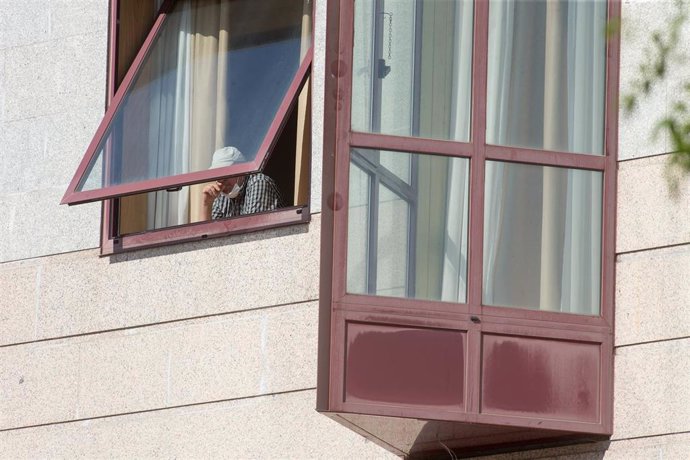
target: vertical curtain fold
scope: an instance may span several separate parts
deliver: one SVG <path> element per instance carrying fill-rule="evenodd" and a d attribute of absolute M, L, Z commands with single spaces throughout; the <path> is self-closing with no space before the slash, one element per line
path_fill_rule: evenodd
<path fill-rule="evenodd" d="M 171 68 L 174 72 L 162 72 L 163 81 L 151 99 L 151 112 L 157 119 L 150 124 L 151 150 L 159 153 L 152 158 L 150 167 L 169 175 L 206 169 L 210 163 L 212 154 L 217 149 L 224 146 L 227 129 L 227 80 L 231 3 L 219 0 L 183 0 L 180 10 L 179 25 L 167 28 L 178 37 L 160 37 L 169 45 L 160 53 L 158 66 L 161 70 Z M 200 221 L 202 217 L 201 200 L 202 184 L 197 184 L 173 193 L 164 191 L 149 194 L 149 228 L 158 228 Z"/>
<path fill-rule="evenodd" d="M 299 96 L 297 106 L 297 128 L 296 151 L 295 174 L 294 196 L 293 205 L 307 204 L 309 193 L 309 182 L 311 162 L 311 106 L 310 102 L 311 98 L 311 78 L 309 78 Z M 302 60 L 311 46 L 312 16 L 313 5 L 311 0 L 304 0 L 302 19 L 302 32 L 301 37 L 300 60 Z"/>
<path fill-rule="evenodd" d="M 598 153 L 602 151 L 604 86 L 604 30 L 606 11 L 596 2 L 506 2 L 492 1 L 490 11 L 487 138 L 492 144 L 524 146 L 559 151 Z M 484 304 L 519 306 L 549 310 L 596 314 L 599 309 L 602 187 L 601 174 L 564 168 L 513 165 L 491 162 L 487 165 L 485 203 L 484 284 Z M 525 251 L 537 237 L 539 242 L 534 251 Z M 523 218 L 532 212 L 536 220 Z"/>
<path fill-rule="evenodd" d="M 468 162 L 451 161 L 447 171 L 446 216 L 443 244 L 444 248 L 442 266 L 441 299 L 445 301 L 464 302 L 466 299 L 469 201 L 468 192 Z M 454 39 L 452 79 L 455 83 L 452 87 L 451 93 L 452 107 L 450 123 L 450 139 L 470 140 L 471 110 L 467 101 L 471 100 L 471 74 L 472 66 L 465 65 L 462 56 L 471 55 L 473 42 L 473 3 L 469 1 L 457 2 L 454 14 Z"/>

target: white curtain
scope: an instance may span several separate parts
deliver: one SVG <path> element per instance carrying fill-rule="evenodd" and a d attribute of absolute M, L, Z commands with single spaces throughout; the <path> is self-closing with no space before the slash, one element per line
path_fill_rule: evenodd
<path fill-rule="evenodd" d="M 178 37 L 162 37 L 171 44 L 165 51 L 156 56 L 159 60 L 157 68 L 176 68 L 175 72 L 168 76 L 162 76 L 167 82 L 159 86 L 151 98 L 151 111 L 152 117 L 149 129 L 150 150 L 159 154 L 150 157 L 149 169 L 165 174 L 169 171 L 184 172 L 189 157 L 191 81 L 191 63 L 192 19 L 191 0 L 185 0 L 179 15 L 170 16 L 170 20 L 177 22 L 169 26 L 170 35 L 175 32 Z M 148 194 L 148 228 L 160 228 L 171 225 L 185 224 L 189 222 L 189 189 L 185 187 L 177 193 L 171 193 L 164 191 Z M 174 87 L 174 97 L 170 97 L 171 87 Z"/>
<path fill-rule="evenodd" d="M 467 161 L 449 161 L 447 181 L 447 196 L 441 295 L 441 299 L 445 301 L 462 302 L 466 301 L 467 271 L 469 200 L 468 192 L 469 166 Z M 473 5 L 470 0 L 456 3 L 455 16 L 455 29 L 453 73 L 452 79 L 455 83 L 452 87 L 452 107 L 450 125 L 450 139 L 470 140 L 471 90 L 471 66 L 464 57 L 472 55 L 473 35 Z"/>
<path fill-rule="evenodd" d="M 175 7 L 175 14 L 169 15 L 167 31 L 160 39 L 163 45 L 152 59 L 157 60 L 153 65 L 161 74 L 161 81 L 151 93 L 150 152 L 158 152 L 149 158 L 149 168 L 160 176 L 178 174 L 206 169 L 210 163 L 213 151 L 225 145 L 226 122 L 228 110 L 226 106 L 229 36 L 230 2 L 206 0 L 183 0 Z M 200 195 L 201 185 L 182 188 L 179 192 L 156 192 L 148 195 L 147 228 L 158 228 L 189 223 L 201 220 Z"/>
<path fill-rule="evenodd" d="M 601 154 L 603 150 L 603 130 L 605 41 L 604 29 L 606 16 L 605 2 L 517 2 L 491 1 L 490 8 L 489 68 L 488 76 L 487 139 L 490 143 L 587 154 Z M 600 173 L 556 168 L 488 162 L 486 174 L 484 248 L 484 303 L 590 314 L 599 313 L 602 178 Z"/>

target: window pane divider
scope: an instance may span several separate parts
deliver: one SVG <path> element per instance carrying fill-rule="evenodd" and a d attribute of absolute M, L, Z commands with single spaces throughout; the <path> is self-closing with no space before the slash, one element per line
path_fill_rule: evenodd
<path fill-rule="evenodd" d="M 597 155 L 578 153 L 540 150 L 514 147 L 510 147 L 491 145 L 486 145 L 486 159 L 499 161 L 530 164 L 588 170 L 603 171 L 606 163 L 606 157 Z"/>
<path fill-rule="evenodd" d="M 448 156 L 465 157 L 470 157 L 473 155 L 474 147 L 472 143 L 466 143 L 444 140 L 390 135 L 356 132 L 350 132 L 350 146 L 353 148 L 367 148 L 371 149 L 424 154 L 432 154 Z"/>

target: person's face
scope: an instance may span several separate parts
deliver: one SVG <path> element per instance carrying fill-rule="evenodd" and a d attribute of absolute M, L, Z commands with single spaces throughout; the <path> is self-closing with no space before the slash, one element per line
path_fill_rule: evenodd
<path fill-rule="evenodd" d="M 240 183 L 243 178 L 243 176 L 236 176 L 238 177 L 225 178 L 218 181 L 221 185 L 222 189 L 220 190 L 224 193 L 230 193 L 235 185 L 235 184 Z"/>

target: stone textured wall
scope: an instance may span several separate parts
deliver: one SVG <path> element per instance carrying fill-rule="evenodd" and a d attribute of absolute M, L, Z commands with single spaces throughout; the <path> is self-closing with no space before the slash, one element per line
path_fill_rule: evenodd
<path fill-rule="evenodd" d="M 317 4 L 317 31 L 313 86 L 314 100 L 314 151 L 312 193 L 312 220 L 310 224 L 99 258 L 100 205 L 58 206 L 59 202 L 103 114 L 105 97 L 108 0 L 0 0 L 0 323 L 0 458 L 146 457 L 337 458 L 393 458 L 391 454 L 315 411 L 322 128 L 325 1 Z"/>
<path fill-rule="evenodd" d="M 391 454 L 315 412 L 319 226 L 324 64 L 323 60 L 325 0 L 317 1 L 314 79 L 314 149 L 311 224 L 104 258 L 98 258 L 100 205 L 61 207 L 57 204 L 102 115 L 105 86 L 107 0 L 0 0 L 0 458 L 80 457 L 394 458 Z M 668 138 L 649 139 L 650 126 L 669 109 L 681 78 L 672 78 L 631 119 L 621 117 L 620 130 L 616 292 L 615 433 L 608 442 L 495 456 L 501 459 L 557 458 L 566 459 L 682 459 L 690 457 L 690 312 L 690 181 L 685 181 L 677 197 L 669 196 L 663 173 L 669 147 Z M 661 26 L 668 2 L 623 1 L 625 28 L 622 47 L 621 90 L 628 88 L 650 31 Z M 218 261 L 227 261 L 228 271 L 216 272 Z"/>

